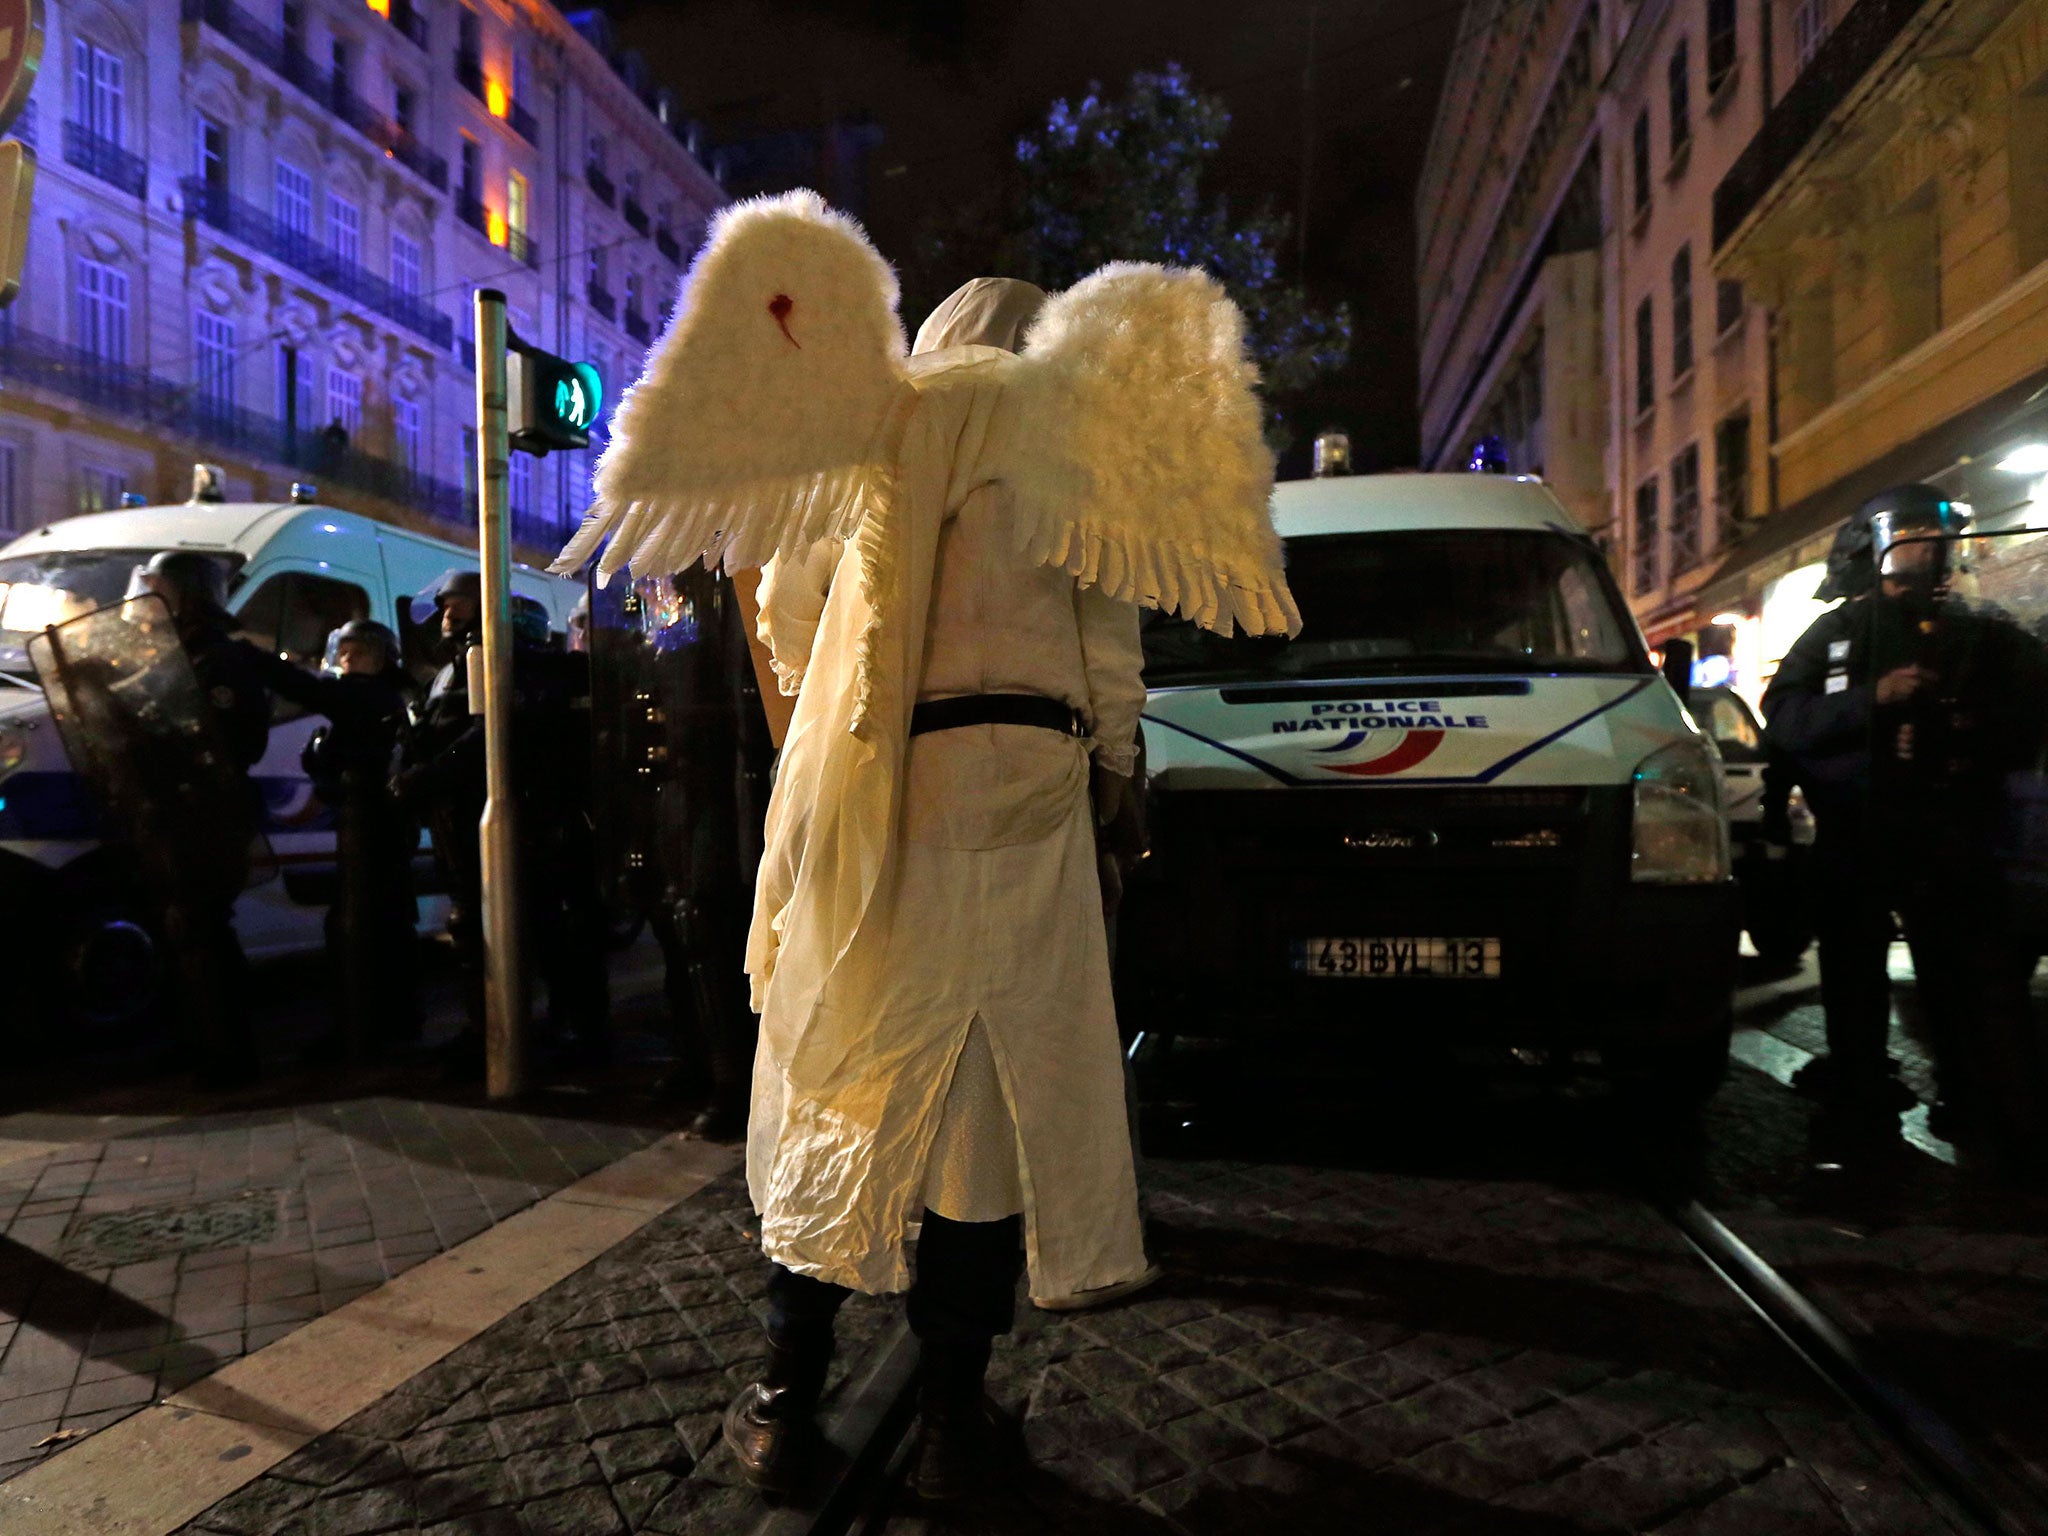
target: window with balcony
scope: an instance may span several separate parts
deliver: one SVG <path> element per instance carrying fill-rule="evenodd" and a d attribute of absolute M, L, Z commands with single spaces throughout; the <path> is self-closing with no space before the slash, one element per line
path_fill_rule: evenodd
<path fill-rule="evenodd" d="M 393 415 L 394 443 L 398 461 L 407 471 L 418 472 L 423 465 L 423 414 L 421 402 L 415 399 L 393 398 Z M 515 460 L 525 456 L 513 455 Z"/>
<path fill-rule="evenodd" d="M 1654 326 L 1651 300 L 1646 296 L 1638 305 L 1635 319 L 1636 409 L 1639 415 L 1649 412 L 1654 406 L 1656 398 L 1656 381 L 1654 361 Z"/>
<path fill-rule="evenodd" d="M 1639 596 L 1654 592 L 1660 586 L 1661 564 L 1659 513 L 1659 486 L 1654 476 L 1636 488 L 1631 548 L 1631 579 L 1634 593 Z"/>
<path fill-rule="evenodd" d="M 1670 462 L 1670 570 L 1674 577 L 1696 568 L 1708 552 L 1703 542 L 1699 490 L 1699 458 L 1697 445 L 1689 445 Z"/>
<path fill-rule="evenodd" d="M 314 416 L 313 371 L 311 361 L 297 346 L 279 342 L 274 351 L 275 406 L 277 418 L 293 433 L 303 433 L 312 430 Z"/>
<path fill-rule="evenodd" d="M 1633 126 L 1631 152 L 1632 186 L 1632 211 L 1637 216 L 1645 215 L 1650 205 L 1652 196 L 1651 133 L 1649 112 L 1646 107 L 1638 115 Z"/>
<path fill-rule="evenodd" d="M 1689 374 L 1694 366 L 1692 283 L 1692 266 L 1689 244 L 1680 248 L 1673 258 L 1671 269 L 1672 376 L 1675 382 Z"/>
<path fill-rule="evenodd" d="M 236 354 L 234 323 L 227 318 L 200 310 L 194 317 L 194 376 L 199 404 L 203 415 L 222 418 L 230 413 L 237 402 L 234 383 Z"/>
<path fill-rule="evenodd" d="M 228 184 L 228 142 L 226 126 L 204 113 L 197 113 L 194 120 L 195 138 L 195 173 L 208 190 L 225 191 Z"/>
<path fill-rule="evenodd" d="M 361 265 L 361 218 L 359 206 L 349 199 L 330 193 L 327 202 L 327 221 L 328 245 L 338 259 L 351 266 Z"/>
<path fill-rule="evenodd" d="M 1735 72 L 1738 56 L 1738 0 L 1707 0 L 1707 87 L 1710 99 L 1717 98 Z"/>
<path fill-rule="evenodd" d="M 1716 425 L 1714 439 L 1715 508 L 1723 538 L 1729 537 L 1748 520 L 1750 513 L 1750 414 L 1745 410 L 1724 419 Z"/>
<path fill-rule="evenodd" d="M 462 5 L 457 11 L 458 35 L 454 64 L 457 81 L 481 101 L 485 97 L 481 59 L 482 52 L 480 19 L 476 11 Z"/>
<path fill-rule="evenodd" d="M 417 299 L 422 293 L 423 264 L 421 244 L 400 231 L 393 231 L 391 238 L 391 280 L 394 288 L 405 297 Z"/>
<path fill-rule="evenodd" d="M 110 466 L 86 464 L 79 466 L 77 473 L 76 503 L 79 513 L 88 513 L 119 508 L 128 489 L 129 481 L 126 470 Z"/>
<path fill-rule="evenodd" d="M 1716 335 L 1725 337 L 1742 324 L 1746 310 L 1744 287 L 1739 280 L 1720 279 L 1716 287 Z"/>
<path fill-rule="evenodd" d="M 64 123 L 64 155 L 67 163 L 132 195 L 141 196 L 146 188 L 147 161 L 125 148 L 125 65 L 122 57 L 82 37 L 73 39 L 72 117 Z"/>
<path fill-rule="evenodd" d="M 80 256 L 76 266 L 75 303 L 75 340 L 80 349 L 99 362 L 120 366 L 128 364 L 130 315 L 128 275 L 111 265 Z"/>
<path fill-rule="evenodd" d="M 360 436 L 362 423 L 362 379 L 360 375 L 330 366 L 326 382 L 327 427 L 339 425 L 352 442 Z"/>
<path fill-rule="evenodd" d="M 275 163 L 273 183 L 273 216 L 281 230 L 288 236 L 309 240 L 312 232 L 313 192 L 311 174 L 286 161 L 280 160 Z"/>
<path fill-rule="evenodd" d="M 529 180 L 522 174 L 515 171 L 508 174 L 506 219 L 508 230 L 508 248 L 515 257 L 521 260 L 526 260 L 531 208 L 531 193 Z"/>
<path fill-rule="evenodd" d="M 1667 95 L 1670 162 L 1675 169 L 1689 152 L 1692 129 L 1690 107 L 1689 47 L 1686 41 L 1680 40 L 1670 57 L 1667 68 Z"/>

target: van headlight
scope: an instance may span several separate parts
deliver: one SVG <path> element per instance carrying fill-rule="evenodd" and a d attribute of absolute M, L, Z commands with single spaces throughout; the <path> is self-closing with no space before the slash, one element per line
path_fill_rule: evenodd
<path fill-rule="evenodd" d="M 1729 879 L 1731 868 L 1728 834 L 1722 811 L 1717 761 L 1702 737 L 1686 737 L 1646 757 L 1634 770 L 1632 879 L 1638 882 L 1668 884 L 1711 883 Z"/>
<path fill-rule="evenodd" d="M 0 722 L 0 778 L 4 778 L 18 768 L 27 757 L 29 749 L 29 738 L 27 729 L 20 725 Z"/>

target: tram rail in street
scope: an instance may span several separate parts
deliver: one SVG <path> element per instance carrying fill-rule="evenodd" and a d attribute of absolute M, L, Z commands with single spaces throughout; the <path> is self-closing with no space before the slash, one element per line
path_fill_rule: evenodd
<path fill-rule="evenodd" d="M 1891 1372 L 1888 1367 L 1695 1198 L 1648 1198 L 1647 1203 L 1682 1236 L 1695 1256 L 1748 1306 L 1764 1325 L 1893 1449 L 1915 1482 L 1962 1536 L 2048 1536 L 2048 1505 L 2028 1486 L 1980 1451 L 1970 1438 Z M 844 1404 L 824 1427 L 833 1469 L 808 1505 L 771 1510 L 754 1528 L 754 1536 L 882 1536 L 899 1507 L 913 1441 L 917 1345 L 900 1324 L 849 1388 Z"/>

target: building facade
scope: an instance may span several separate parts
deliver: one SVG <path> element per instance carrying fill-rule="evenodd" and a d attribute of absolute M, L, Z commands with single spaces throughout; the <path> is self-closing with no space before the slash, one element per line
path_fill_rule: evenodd
<path fill-rule="evenodd" d="M 1774 315 L 1773 348 L 1764 378 L 1774 421 L 1769 458 L 1752 487 L 1772 510 L 1769 519 L 1728 553 L 1701 595 L 1733 621 L 1736 655 L 1765 670 L 1805 614 L 1833 531 L 1872 493 L 1907 480 L 1931 481 L 1974 508 L 1980 528 L 2048 527 L 2048 0 L 1858 0 L 1827 36 L 1716 193 L 1716 271 L 1746 284 Z"/>
<path fill-rule="evenodd" d="M 1588 528 L 1603 529 L 1609 518 L 1603 475 L 1608 433 L 1599 256 L 1601 165 L 1598 100 L 1607 60 L 1597 0 L 1473 0 L 1463 15 L 1417 193 L 1422 440 L 1420 462 L 1425 469 L 1462 468 L 1481 438 L 1500 438 L 1513 471 L 1543 474 Z"/>
<path fill-rule="evenodd" d="M 690 130 L 593 12 L 570 16 L 532 0 L 47 0 L 44 64 L 15 134 L 32 143 L 40 161 L 20 296 L 0 317 L 0 537 L 134 496 L 182 500 L 194 459 L 223 464 L 231 497 L 282 498 L 292 480 L 314 481 L 323 500 L 452 537 L 474 536 L 475 391 L 469 306 L 479 286 L 505 291 L 513 329 L 549 350 L 595 361 L 610 401 L 634 377 L 723 192 L 692 151 Z M 532 550 L 556 544 L 586 503 L 590 454 L 513 459 L 514 532 Z"/>

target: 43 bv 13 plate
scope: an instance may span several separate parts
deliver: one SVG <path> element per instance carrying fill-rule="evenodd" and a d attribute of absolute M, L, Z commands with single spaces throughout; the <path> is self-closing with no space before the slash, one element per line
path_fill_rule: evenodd
<path fill-rule="evenodd" d="M 1346 937 L 1297 938 L 1291 945 L 1292 969 L 1311 978 L 1348 979 L 1497 979 L 1500 975 L 1500 940 L 1494 938 L 1429 937 Z"/>

